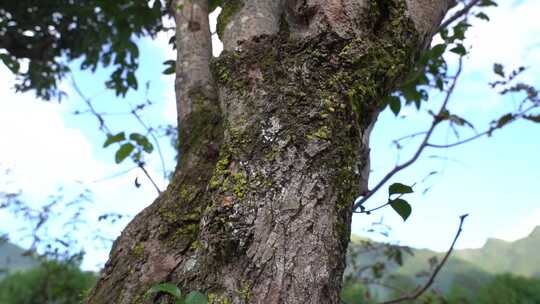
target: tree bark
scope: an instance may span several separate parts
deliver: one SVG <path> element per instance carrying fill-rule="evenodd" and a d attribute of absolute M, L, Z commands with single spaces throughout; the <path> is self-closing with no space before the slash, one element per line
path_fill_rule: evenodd
<path fill-rule="evenodd" d="M 338 303 L 349 235 L 353 201 L 356 196 L 366 190 L 369 170 L 369 134 L 381 107 L 381 99 L 397 85 L 426 46 L 452 1 L 442 0 L 382 0 L 376 1 L 344 0 L 244 0 L 231 0 L 226 3 L 219 24 L 226 51 L 210 64 L 212 75 L 208 74 L 207 85 L 189 85 L 196 82 L 183 80 L 185 102 L 181 102 L 181 155 L 180 164 L 167 190 L 133 220 L 114 243 L 109 260 L 87 303 L 152 303 L 141 296 L 155 283 L 174 282 L 185 292 L 197 290 L 207 293 L 211 303 Z M 182 66 L 186 72 L 191 68 L 189 59 Z M 194 5 L 204 7 L 205 1 L 193 1 Z"/>

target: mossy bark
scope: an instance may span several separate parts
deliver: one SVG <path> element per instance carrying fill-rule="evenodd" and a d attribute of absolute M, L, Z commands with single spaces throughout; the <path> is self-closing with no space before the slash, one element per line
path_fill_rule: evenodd
<path fill-rule="evenodd" d="M 425 40 L 408 16 L 404 1 L 375 1 L 351 19 L 360 30 L 343 36 L 342 26 L 339 31 L 317 27 L 316 35 L 292 35 L 290 29 L 299 28 L 298 24 L 281 24 L 279 32 L 273 35 L 259 35 L 241 43 L 241 49 L 227 51 L 211 64 L 219 98 L 194 90 L 190 92 L 191 111 L 185 119 L 181 140 L 181 163 L 167 190 L 131 222 L 116 242 L 97 286 L 90 296 L 88 303 L 151 303 L 160 297 L 145 301 L 142 296 L 151 285 L 162 282 L 174 282 L 185 292 L 198 290 L 208 294 L 211 303 L 331 303 L 338 303 L 349 235 L 353 199 L 366 188 L 369 165 L 368 135 L 380 109 L 382 99 L 408 70 Z M 292 22 L 292 17 L 281 17 L 282 22 Z"/>

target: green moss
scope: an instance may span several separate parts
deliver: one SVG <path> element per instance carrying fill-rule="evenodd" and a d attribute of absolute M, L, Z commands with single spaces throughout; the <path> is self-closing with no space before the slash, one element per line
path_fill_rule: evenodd
<path fill-rule="evenodd" d="M 194 200 L 196 193 L 197 189 L 193 186 L 185 185 L 181 185 L 180 192 L 179 194 L 181 199 L 184 203 L 188 203 Z"/>
<path fill-rule="evenodd" d="M 239 200 L 245 199 L 251 187 L 280 187 L 278 177 L 256 172 L 248 177 L 240 165 L 244 159 L 261 161 L 270 168 L 273 162 L 278 162 L 280 153 L 295 149 L 304 154 L 307 141 L 314 139 L 328 141 L 330 147 L 310 159 L 310 169 L 328 172 L 328 184 L 320 185 L 336 192 L 337 198 L 334 211 L 339 217 L 335 225 L 336 237 L 344 238 L 349 228 L 347 221 L 355 195 L 358 190 L 358 174 L 355 169 L 365 151 L 361 151 L 361 132 L 371 123 L 379 101 L 392 90 L 407 71 L 415 51 L 413 47 L 417 42 L 413 26 L 407 18 L 401 5 L 405 1 L 380 1 L 384 7 L 379 14 L 362 16 L 358 22 L 365 22 L 367 27 L 373 30 L 351 39 L 344 39 L 331 35 L 310 40 L 296 41 L 286 35 L 266 36 L 256 38 L 241 52 L 225 52 L 213 62 L 213 72 L 220 86 L 225 92 L 222 101 L 234 111 L 238 107 L 254 113 L 235 113 L 234 121 L 228 121 L 226 140 L 220 151 L 220 159 L 214 170 L 210 184 L 215 205 L 215 233 L 224 237 L 211 245 L 218 255 L 227 261 L 238 252 L 237 234 L 223 230 L 235 225 L 226 208 L 221 208 L 220 201 L 224 196 L 233 196 Z M 268 124 L 268 117 L 275 117 L 279 120 L 281 129 L 275 141 L 263 140 L 260 133 Z M 252 91 L 253 75 L 252 70 L 258 70 L 263 76 Z M 237 293 L 248 296 L 249 288 L 241 288 Z M 210 303 L 221 303 L 222 298 L 215 296 Z"/>
<path fill-rule="evenodd" d="M 239 172 L 234 174 L 233 174 L 232 178 L 233 178 L 232 192 L 237 198 L 241 199 L 245 196 L 247 182 L 246 175 L 244 172 Z"/>
<path fill-rule="evenodd" d="M 277 144 L 272 144 L 270 151 L 265 155 L 265 159 L 269 161 L 273 161 L 277 159 L 277 157 L 281 154 L 282 150 Z"/>
<path fill-rule="evenodd" d="M 140 243 L 136 245 L 132 248 L 132 255 L 136 257 L 137 258 L 139 258 L 143 256 L 145 247 L 144 246 L 142 243 Z"/>
<path fill-rule="evenodd" d="M 222 82 L 229 82 L 229 80 L 231 80 L 230 72 L 228 70 L 225 66 L 222 66 L 217 69 L 217 73 L 218 79 L 219 80 Z"/>
<path fill-rule="evenodd" d="M 214 172 L 210 181 L 210 185 L 211 189 L 217 189 L 221 187 L 225 179 L 229 172 L 228 168 L 230 163 L 230 156 L 228 155 L 223 155 L 219 161 L 217 163 L 214 169 Z"/>
<path fill-rule="evenodd" d="M 142 295 L 138 295 L 133 299 L 132 304 L 143 304 L 144 302 L 144 297 Z"/>
<path fill-rule="evenodd" d="M 232 304 L 232 302 L 224 296 L 218 295 L 215 293 L 208 293 L 208 300 L 209 304 Z"/>
<path fill-rule="evenodd" d="M 240 285 L 242 285 L 241 287 L 237 292 L 238 295 L 241 300 L 245 302 L 243 303 L 249 303 L 251 296 L 251 291 L 249 285 L 245 282 Z"/>
<path fill-rule="evenodd" d="M 160 214 L 164 220 L 165 219 L 168 223 L 175 222 L 178 220 L 177 214 L 174 212 L 165 208 L 161 208 L 163 209 L 160 209 Z"/>
<path fill-rule="evenodd" d="M 225 2 L 227 3 L 222 3 L 222 11 L 218 17 L 217 22 L 216 31 L 220 39 L 223 39 L 223 34 L 226 27 L 232 18 L 244 5 L 243 0 L 229 0 Z"/>
<path fill-rule="evenodd" d="M 171 243 L 182 242 L 188 238 L 190 246 L 191 248 L 192 246 L 194 241 L 190 241 L 195 238 L 199 231 L 199 224 L 188 224 L 181 227 L 177 228 L 170 238 L 169 236 L 168 242 Z"/>
<path fill-rule="evenodd" d="M 321 126 L 314 134 L 314 136 L 320 139 L 326 139 L 326 140 L 330 138 L 330 131 L 328 127 L 329 126 Z"/>
<path fill-rule="evenodd" d="M 200 242 L 197 240 L 196 240 L 192 242 L 190 248 L 190 249 L 194 250 L 198 250 L 196 249 L 200 248 Z"/>

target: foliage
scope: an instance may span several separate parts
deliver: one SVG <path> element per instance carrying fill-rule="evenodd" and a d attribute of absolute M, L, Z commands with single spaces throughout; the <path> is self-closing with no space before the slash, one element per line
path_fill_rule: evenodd
<path fill-rule="evenodd" d="M 448 299 L 460 304 L 459 299 L 474 299 L 481 289 L 489 284 L 501 273 L 510 273 L 515 276 L 533 277 L 540 272 L 540 263 L 537 263 L 537 248 L 540 241 L 540 225 L 525 238 L 512 242 L 507 242 L 496 240 L 489 240 L 484 247 L 477 249 L 454 250 L 451 257 L 435 280 L 431 290 L 443 294 Z M 443 254 L 423 249 L 416 249 L 371 241 L 353 236 L 349 249 L 344 287 L 359 284 L 366 286 L 370 293 L 382 299 L 393 298 L 402 292 L 411 291 L 424 283 L 434 265 L 438 264 Z M 431 293 L 429 297 L 436 297 L 440 295 Z"/>
<path fill-rule="evenodd" d="M 341 293 L 342 301 L 347 304 L 369 304 L 374 303 L 370 297 L 368 289 L 362 284 L 357 282 L 353 283 L 352 282 L 344 285 Z"/>
<path fill-rule="evenodd" d="M 38 1 L 23 0 L 19 1 L 4 1 L 0 10 L 0 48 L 8 52 L 0 53 L 0 58 L 20 79 L 15 88 L 21 92 L 35 90 L 37 96 L 46 100 L 56 97 L 61 98 L 62 94 L 58 88 L 58 81 L 64 77 L 69 70 L 67 62 L 81 58 L 81 68 L 95 71 L 100 64 L 106 67 L 112 64 L 115 68 L 106 84 L 109 88 L 114 89 L 117 95 L 124 95 L 130 89 L 137 89 L 138 85 L 135 75 L 138 64 L 139 52 L 135 38 L 154 35 L 163 28 L 161 18 L 166 12 L 160 1 L 155 1 L 151 8 L 146 1 L 122 0 L 96 0 L 74 1 L 68 0 Z M 23 62 L 28 62 L 28 68 L 25 72 L 21 68 Z"/>
<path fill-rule="evenodd" d="M 497 275 L 494 280 L 488 285 L 481 289 L 475 302 L 481 304 L 515 304 L 540 303 L 540 279 L 533 279 L 515 276 L 509 274 Z"/>
<path fill-rule="evenodd" d="M 175 304 L 208 304 L 207 296 L 197 291 L 192 291 L 185 296 L 183 296 L 179 288 L 175 285 L 171 283 L 162 283 L 152 286 L 145 294 L 145 298 L 149 299 L 156 295 L 161 293 L 169 296 L 173 298 Z"/>
<path fill-rule="evenodd" d="M 22 271 L 30 269 L 39 265 L 39 261 L 31 256 L 25 255 L 25 250 L 7 241 L 4 242 L 0 241 L 0 280 L 5 276 L 11 273 L 18 271 Z"/>
<path fill-rule="evenodd" d="M 487 284 L 475 290 L 470 290 L 476 288 L 473 286 L 465 286 L 466 282 L 460 282 L 461 289 L 454 288 L 447 298 L 449 303 L 503 304 L 527 304 L 540 303 L 540 279 L 536 278 L 527 278 L 506 273 L 495 276 L 493 280 Z M 463 292 L 468 290 L 468 292 Z"/>
<path fill-rule="evenodd" d="M 77 59 L 83 60 L 80 68 L 94 70 L 99 66 L 114 65 L 115 69 L 107 83 L 108 87 L 115 90 L 117 95 L 125 95 L 128 90 L 138 88 L 135 72 L 138 66 L 139 51 L 134 38 L 154 34 L 162 29 L 161 18 L 166 13 L 159 0 L 151 8 L 143 1 L 124 0 L 112 1 L 101 0 L 38 2 L 9 2 L 0 9 L 0 49 L 0 58 L 11 71 L 21 77 L 16 89 L 21 92 L 35 90 L 38 97 L 48 99 L 62 96 L 56 85 L 69 71 L 68 62 Z M 445 56 L 450 52 L 462 57 L 468 53 L 463 43 L 469 24 L 465 18 L 452 26 L 440 30 L 441 42 L 420 55 L 420 63 L 414 67 L 412 73 L 402 80 L 402 85 L 382 102 L 384 106 L 388 105 L 397 117 L 402 109 L 402 102 L 406 105 L 413 104 L 420 110 L 422 102 L 428 100 L 428 88 L 452 94 L 452 88 L 448 88 L 453 76 L 449 75 Z M 114 144 L 120 145 L 114 157 L 117 164 L 130 157 L 142 168 L 141 156 L 143 152 L 151 153 L 154 147 L 146 135 L 132 133 L 127 137 L 124 131 L 116 134 L 108 132 L 104 147 Z M 537 91 L 532 87 L 522 84 L 509 84 L 520 71 L 507 75 L 502 64 L 494 64 L 494 73 L 503 79 L 492 83 L 493 88 L 504 87 L 500 94 L 515 93 L 524 93 L 535 106 L 539 104 Z M 180 304 L 207 303 L 206 296 L 194 291 L 184 297 L 176 285 L 164 283 L 153 287 L 147 292 L 148 297 L 164 294 L 171 296 Z M 387 204 L 406 220 L 412 212 L 411 206 L 402 196 L 413 192 L 412 187 L 399 183 L 390 184 Z M 535 296 L 536 285 L 532 288 L 519 289 L 523 282 L 513 277 L 504 277 L 493 281 L 506 288 L 492 287 L 504 294 L 508 304 L 523 295 Z M 343 291 L 343 298 L 350 303 L 366 303 L 369 294 L 363 285 L 350 282 Z M 519 115 L 508 113 L 493 122 L 488 134 L 521 117 L 534 122 L 540 122 L 540 115 L 523 113 Z M 469 122 L 445 109 L 439 114 L 433 114 L 434 126 L 443 120 L 452 126 L 473 127 Z M 403 263 L 402 248 L 389 246 L 383 254 L 398 265 Z M 236 10 L 231 1 L 220 17 L 220 24 L 226 23 L 227 16 Z M 369 268 L 376 278 L 380 278 L 385 266 L 379 262 Z M 17 280 L 38 280 L 41 276 L 39 270 L 29 272 L 29 277 Z M 42 296 L 56 296 L 55 289 L 46 285 Z M 222 5 L 224 0 L 209 0 L 210 10 Z M 174 73 L 174 60 L 164 62 L 168 66 L 164 73 Z M 486 14 L 480 12 L 475 15 L 479 19 L 490 20 Z M 29 62 L 27 71 L 22 71 L 21 64 L 25 59 Z M 495 2 L 483 0 L 480 6 L 492 6 Z M 20 298 L 18 303 L 33 303 Z M 23 296 L 27 290 L 12 295 Z M 487 290 L 486 298 L 493 292 Z M 360 203 L 360 208 L 363 213 L 365 209 Z"/>
<path fill-rule="evenodd" d="M 45 303 L 68 304 L 79 303 L 83 298 L 86 292 L 95 284 L 96 278 L 95 274 L 88 272 L 83 272 L 79 269 L 77 264 L 54 261 L 46 261 L 41 266 L 25 272 L 18 272 L 10 275 L 0 282 L 0 303 L 7 304 L 41 304 Z"/>

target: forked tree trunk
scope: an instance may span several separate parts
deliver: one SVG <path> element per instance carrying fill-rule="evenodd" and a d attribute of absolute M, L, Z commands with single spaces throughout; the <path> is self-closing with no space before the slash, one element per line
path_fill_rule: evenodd
<path fill-rule="evenodd" d="M 181 112 L 181 162 L 167 190 L 132 221 L 116 241 L 99 282 L 90 295 L 88 303 L 146 303 L 142 296 L 152 284 L 172 281 L 184 291 L 198 290 L 208 294 L 211 303 L 338 303 L 350 231 L 351 209 L 355 196 L 366 190 L 369 167 L 368 135 L 380 109 L 381 98 L 393 89 L 426 45 L 452 2 L 447 0 L 307 0 L 301 1 L 251 0 L 227 2 L 220 24 L 226 51 L 210 64 L 211 76 L 180 53 L 177 69 L 180 76 L 194 80 L 184 87 L 178 82 L 177 90 Z M 180 34 L 208 37 L 206 0 L 192 0 L 196 15 L 189 20 L 176 16 Z M 177 38 L 181 52 L 197 51 L 197 45 L 189 45 L 188 35 Z"/>

